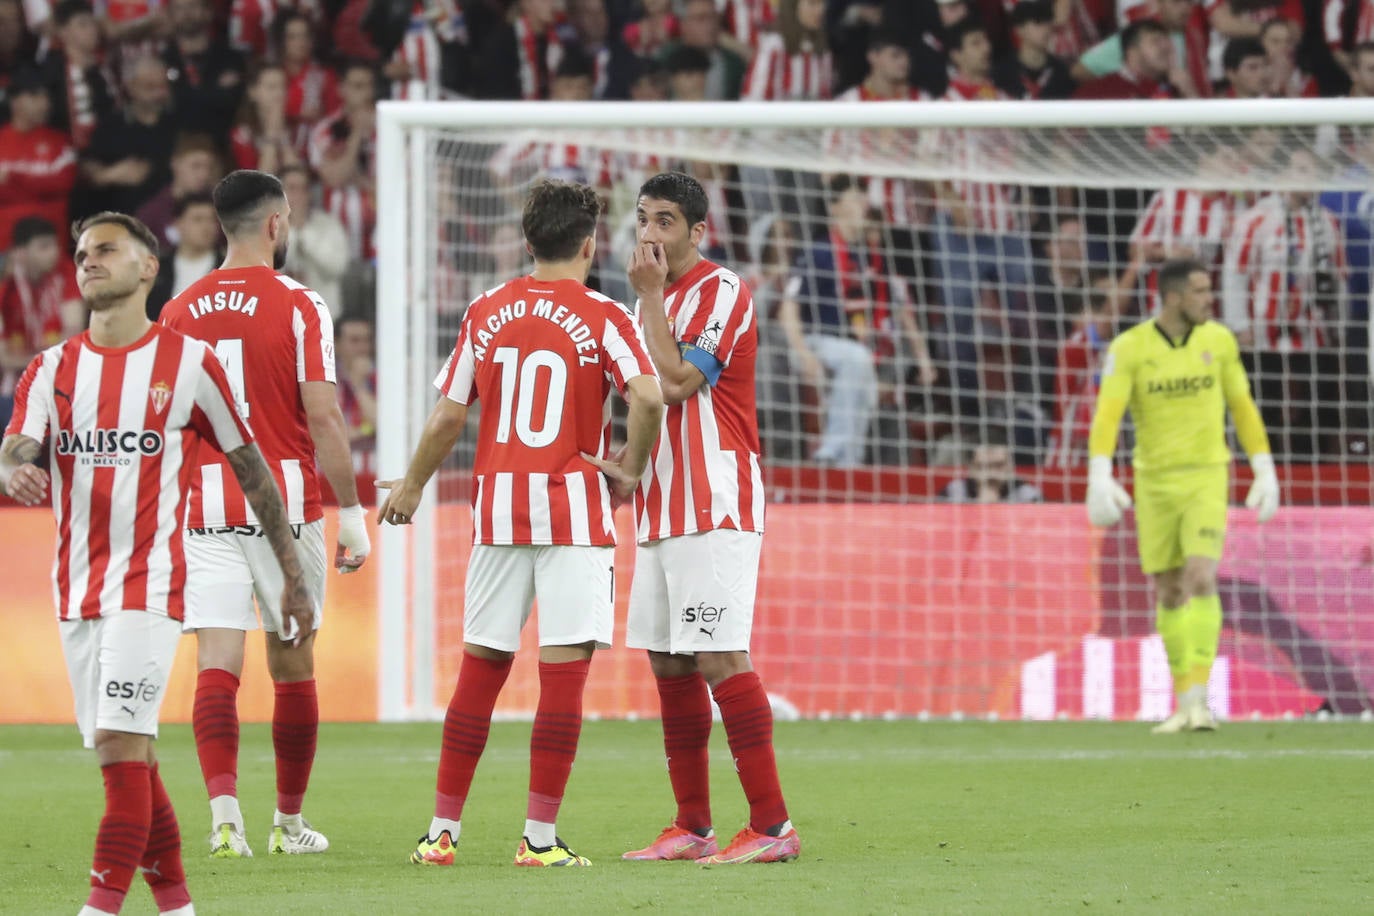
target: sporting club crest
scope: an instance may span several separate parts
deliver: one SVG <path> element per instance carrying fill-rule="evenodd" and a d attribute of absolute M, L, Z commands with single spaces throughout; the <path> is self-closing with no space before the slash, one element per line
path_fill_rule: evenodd
<path fill-rule="evenodd" d="M 164 381 L 159 381 L 150 387 L 149 395 L 156 414 L 161 415 L 166 408 L 170 400 L 172 394 L 172 390 L 170 385 Z"/>

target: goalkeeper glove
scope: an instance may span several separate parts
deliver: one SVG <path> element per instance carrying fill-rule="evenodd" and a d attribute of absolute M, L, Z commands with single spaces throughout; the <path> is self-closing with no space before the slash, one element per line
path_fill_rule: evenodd
<path fill-rule="evenodd" d="M 343 573 L 353 572 L 361 566 L 370 552 L 370 540 L 365 521 L 366 513 L 361 505 L 340 508 L 338 541 L 334 563 L 336 568 Z"/>
<path fill-rule="evenodd" d="M 1107 527 L 1116 524 L 1122 517 L 1123 511 L 1132 505 L 1131 496 L 1112 477 L 1112 458 L 1104 456 L 1090 457 L 1087 496 L 1086 500 L 1089 519 L 1094 526 Z"/>
<path fill-rule="evenodd" d="M 1266 522 L 1274 516 L 1279 506 L 1279 486 L 1274 463 L 1271 453 L 1258 453 L 1250 457 L 1250 463 L 1254 476 L 1254 480 L 1248 492 L 1245 502 L 1246 507 L 1257 511 L 1257 518 L 1261 523 Z"/>

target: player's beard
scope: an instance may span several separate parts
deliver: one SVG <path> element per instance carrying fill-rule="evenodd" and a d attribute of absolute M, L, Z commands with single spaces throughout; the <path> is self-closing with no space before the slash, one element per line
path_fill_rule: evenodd
<path fill-rule="evenodd" d="M 93 312 L 101 312 L 106 311 L 122 303 L 137 291 L 142 280 L 136 275 L 127 279 L 112 276 L 101 282 L 101 288 L 90 293 L 83 292 L 83 299 L 88 309 Z"/>
<path fill-rule="evenodd" d="M 288 254 L 289 241 L 287 236 L 284 235 L 276 244 L 273 253 L 273 268 L 280 271 L 285 268 Z"/>

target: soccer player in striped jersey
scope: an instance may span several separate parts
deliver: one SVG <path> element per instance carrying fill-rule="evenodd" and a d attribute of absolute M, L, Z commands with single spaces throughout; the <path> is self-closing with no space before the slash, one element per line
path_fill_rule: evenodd
<path fill-rule="evenodd" d="M 14 413 L 0 448 L 0 490 L 24 505 L 38 505 L 49 488 L 50 476 L 34 464 L 48 439 L 53 504 L 59 526 L 54 581 L 61 637 L 74 695 L 77 721 L 85 746 L 96 749 L 105 785 L 105 812 L 98 830 L 88 898 L 80 916 L 119 913 L 136 871 L 142 871 L 161 914 L 194 914 L 185 880 L 176 815 L 160 776 L 154 748 L 160 710 L 182 627 L 184 577 L 182 520 L 187 502 L 185 462 L 208 449 L 223 453 L 280 565 L 278 596 L 283 615 L 296 622 L 300 638 L 309 638 L 312 608 L 281 499 L 244 418 L 239 415 L 225 371 L 208 346 L 147 320 L 146 300 L 158 270 L 156 238 L 134 217 L 108 212 L 89 217 L 78 230 L 76 261 L 81 294 L 91 313 L 89 330 L 43 351 L 30 363 L 17 388 Z"/>
<path fill-rule="evenodd" d="M 321 297 L 278 270 L 286 257 L 290 208 L 279 179 L 261 171 L 239 170 L 224 178 L 214 190 L 214 204 L 229 245 L 223 264 L 167 303 L 160 316 L 165 325 L 210 344 L 224 365 L 242 412 L 258 424 L 260 446 L 281 492 L 315 606 L 312 631 L 320 626 L 327 560 L 317 462 L 339 501 L 339 535 L 333 563 L 342 572 L 351 572 L 363 563 L 370 548 L 363 510 L 359 503 L 345 424 L 337 400 L 331 315 Z M 278 798 L 268 845 L 272 853 L 321 853 L 329 841 L 305 822 L 300 811 L 315 756 L 319 718 L 311 637 L 294 643 L 274 601 L 280 572 L 261 541 L 261 525 L 221 462 L 211 459 L 196 467 L 187 520 L 187 629 L 197 633 L 199 671 L 193 714 L 196 743 L 212 811 L 211 855 L 223 858 L 251 857 L 237 796 L 239 733 L 236 699 L 242 673 L 246 632 L 259 627 L 254 598 L 266 638 L 268 670 L 274 683 L 273 740 Z"/>
<path fill-rule="evenodd" d="M 472 777 L 486 743 L 494 705 L 510 671 L 532 600 L 538 600 L 540 694 L 531 737 L 527 818 L 515 860 L 517 866 L 588 866 L 557 834 L 555 825 L 581 733 L 583 691 L 594 649 L 609 647 L 613 628 L 615 530 L 611 506 L 630 497 L 647 466 L 664 408 L 658 382 L 634 321 L 623 306 L 585 286 L 594 258 L 600 205 L 596 191 L 587 185 L 544 179 L 533 186 L 524 206 L 522 229 L 536 269 L 480 295 L 467 308 L 454 351 L 434 383 L 443 395 L 430 415 L 404 479 L 377 482 L 389 491 L 378 516 L 390 524 L 411 524 L 425 486 L 462 433 L 471 403 L 482 402 L 472 489 L 474 542 L 465 587 L 464 656 L 444 723 L 433 818 L 410 858 L 415 864 L 451 866 Z M 629 401 L 627 444 L 615 463 L 615 493 L 592 460 L 609 451 L 611 388 Z"/>
<path fill-rule="evenodd" d="M 1234 333 L 1212 319 L 1214 298 L 1208 267 L 1198 260 L 1169 260 L 1159 269 L 1160 312 L 1113 339 L 1101 370 L 1101 384 L 1090 433 L 1087 508 L 1091 523 L 1106 527 L 1119 521 L 1132 499 L 1113 478 L 1112 468 L 1120 422 L 1128 407 L 1135 425 L 1134 478 L 1138 541 L 1142 569 L 1154 582 L 1157 604 L 1156 623 L 1165 648 L 1177 698 L 1176 712 L 1153 729 L 1157 734 L 1214 730 L 1217 725 L 1207 705 L 1207 687 L 1223 620 L 1216 578 L 1226 530 L 1231 454 L 1225 435 L 1225 409 L 1230 408 L 1239 442 L 1247 452 L 1255 478 L 1245 501 L 1263 523 L 1278 511 L 1279 486 L 1265 426 L 1254 402 Z"/>
<path fill-rule="evenodd" d="M 626 635 L 628 647 L 646 649 L 659 692 L 670 780 L 679 809 L 673 822 L 646 848 L 625 853 L 626 860 L 693 859 L 719 864 L 791 860 L 800 853 L 800 840 L 788 817 L 774 758 L 772 706 L 748 655 L 764 520 L 764 499 L 755 398 L 757 324 L 751 293 L 736 274 L 700 256 L 698 248 L 706 228 L 707 198 L 698 181 L 682 173 L 663 173 L 646 181 L 638 197 L 639 244 L 629 261 L 629 279 L 639 297 L 638 315 L 669 406 L 649 474 L 635 495 L 639 541 Z M 750 811 L 749 823 L 723 851 L 718 848 L 709 803 L 708 743 L 712 720 L 711 695 L 716 700 Z M 619 484 L 625 480 L 608 464 L 605 471 Z"/>

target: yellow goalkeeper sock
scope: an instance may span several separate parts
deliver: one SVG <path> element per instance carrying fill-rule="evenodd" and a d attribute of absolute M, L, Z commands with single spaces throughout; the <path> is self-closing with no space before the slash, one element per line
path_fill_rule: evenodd
<path fill-rule="evenodd" d="M 1187 678 L 1192 685 L 1205 687 L 1209 680 L 1211 670 L 1217 654 L 1222 621 L 1222 610 L 1219 595 L 1194 597 L 1187 606 L 1183 623 L 1190 635 L 1191 654 Z"/>
<path fill-rule="evenodd" d="M 1156 627 L 1163 641 L 1176 695 L 1180 695 L 1190 686 L 1188 678 L 1193 659 L 1191 637 L 1186 618 L 1190 604 L 1185 604 L 1178 608 L 1165 608 L 1161 605 L 1156 606 Z"/>

